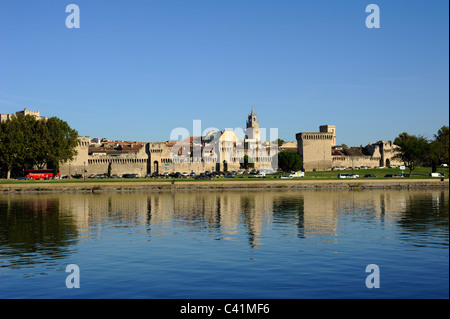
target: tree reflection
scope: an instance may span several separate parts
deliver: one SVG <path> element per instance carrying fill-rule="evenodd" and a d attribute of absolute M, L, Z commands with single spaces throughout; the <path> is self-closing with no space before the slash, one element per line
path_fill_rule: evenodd
<path fill-rule="evenodd" d="M 407 199 L 405 208 L 401 218 L 398 221 L 398 225 L 412 232 L 423 232 L 434 231 L 437 229 L 447 229 L 448 233 L 449 213 L 449 193 L 444 191 L 435 191 L 437 192 L 411 193 Z"/>
<path fill-rule="evenodd" d="M 78 237 L 78 231 L 76 225 L 72 223 L 70 218 L 63 218 L 60 214 L 60 203 L 58 198 L 45 198 L 33 197 L 29 199 L 5 200 L 0 201 L 0 257 L 6 257 L 11 266 L 18 266 L 39 263 L 45 263 L 50 261 L 55 258 L 62 258 L 70 255 L 69 246 L 74 244 L 73 240 Z"/>
<path fill-rule="evenodd" d="M 298 196 L 292 197 L 281 197 L 276 200 L 274 200 L 273 209 L 274 220 L 281 223 L 296 223 L 298 231 L 297 236 L 299 238 L 305 238 L 304 205 L 304 198 L 303 194 L 298 194 Z"/>

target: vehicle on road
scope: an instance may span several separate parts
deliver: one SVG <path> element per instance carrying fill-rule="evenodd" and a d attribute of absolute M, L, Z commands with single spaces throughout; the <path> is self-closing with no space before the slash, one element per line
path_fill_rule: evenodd
<path fill-rule="evenodd" d="M 196 181 L 197 180 L 201 179 L 210 180 L 214 179 L 214 177 L 208 174 L 202 173 L 198 174 L 200 175 L 195 176 Z"/>
<path fill-rule="evenodd" d="M 387 174 L 383 176 L 387 178 L 403 177 L 406 175 L 398 174 Z"/>
<path fill-rule="evenodd" d="M 432 177 L 445 177 L 445 173 L 438 173 L 434 172 L 436 173 L 429 173 L 429 176 Z"/>
<path fill-rule="evenodd" d="M 360 176 L 357 174 L 351 174 L 345 173 L 343 174 L 338 174 L 338 176 L 336 177 L 341 178 L 357 178 Z"/>
<path fill-rule="evenodd" d="M 107 175 L 105 174 L 97 174 L 95 175 L 91 178 L 98 179 L 103 179 L 107 178 Z"/>
<path fill-rule="evenodd" d="M 125 174 L 121 177 L 126 178 L 139 178 L 138 174 Z"/>
<path fill-rule="evenodd" d="M 289 176 L 293 178 L 300 177 L 304 177 L 305 175 L 305 173 L 301 171 L 296 171 L 298 172 L 294 172 L 289 175 Z"/>
<path fill-rule="evenodd" d="M 26 177 L 29 179 L 39 180 L 42 179 L 52 179 L 54 178 L 53 173 L 53 169 L 29 169 L 24 171 L 24 177 Z M 60 170 L 57 171 L 57 176 L 54 176 L 59 178 L 60 176 Z"/>
<path fill-rule="evenodd" d="M 264 173 L 258 173 L 254 175 L 253 174 L 253 178 L 265 178 L 266 176 L 266 174 Z"/>

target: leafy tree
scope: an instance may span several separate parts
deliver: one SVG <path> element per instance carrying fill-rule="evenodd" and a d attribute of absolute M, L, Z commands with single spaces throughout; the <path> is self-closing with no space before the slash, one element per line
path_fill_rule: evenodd
<path fill-rule="evenodd" d="M 6 173 L 6 177 L 9 179 L 11 175 L 11 172 L 15 166 L 23 164 L 24 160 L 23 153 L 24 155 L 24 144 L 18 142 L 23 139 L 24 132 L 19 127 L 17 119 L 13 118 L 13 119 L 6 121 L 0 123 L 0 164 L 3 168 Z"/>
<path fill-rule="evenodd" d="M 284 172 L 295 171 L 301 170 L 300 169 L 302 165 L 302 162 L 299 155 L 295 153 L 286 151 L 282 151 L 278 153 L 278 164 L 279 168 Z"/>
<path fill-rule="evenodd" d="M 252 160 L 250 163 L 249 158 L 249 156 L 248 155 L 244 155 L 243 160 L 243 161 L 244 162 L 240 163 L 240 167 L 243 169 L 255 168 L 254 167 L 254 163 Z"/>
<path fill-rule="evenodd" d="M 109 178 L 111 177 L 112 169 L 112 164 L 113 163 L 109 162 L 107 172 L 107 177 Z"/>
<path fill-rule="evenodd" d="M 22 171 L 27 168 L 35 167 L 40 168 L 48 167 L 57 170 L 60 164 L 72 159 L 76 154 L 77 138 L 78 134 L 76 130 L 71 129 L 67 123 L 55 117 L 45 120 L 38 120 L 34 117 L 29 115 L 18 114 L 11 119 L 0 123 L 0 165 L 6 173 L 6 177 L 9 179 L 13 170 Z"/>
<path fill-rule="evenodd" d="M 55 117 L 53 117 L 46 120 L 40 120 L 44 122 L 41 128 L 40 135 L 41 141 L 38 156 L 42 165 L 43 164 L 53 167 L 73 159 L 76 154 L 77 139 L 78 133 L 76 130 L 71 129 L 67 122 L 64 121 Z"/>
<path fill-rule="evenodd" d="M 409 168 L 410 177 L 414 169 L 419 165 L 423 164 L 428 156 L 430 147 L 429 142 L 425 137 L 421 136 L 410 135 L 405 132 L 399 135 L 394 141 L 394 144 L 397 145 L 396 151 L 399 153 L 394 157 L 403 161 L 405 166 Z"/>
<path fill-rule="evenodd" d="M 449 154 L 450 150 L 449 143 L 450 145 L 449 138 L 449 126 L 442 126 L 434 136 L 437 143 L 441 144 L 442 148 L 442 151 L 441 156 L 439 159 L 442 164 L 444 162 L 447 163 L 449 162 Z"/>
<path fill-rule="evenodd" d="M 286 142 L 282 139 L 279 138 L 274 142 L 277 143 L 279 147 L 284 143 Z"/>
<path fill-rule="evenodd" d="M 434 140 L 430 142 L 429 146 L 428 155 L 426 158 L 427 163 L 432 165 L 432 172 L 436 172 L 438 164 L 444 163 L 448 163 L 449 159 L 449 126 L 443 126 L 434 136 Z"/>

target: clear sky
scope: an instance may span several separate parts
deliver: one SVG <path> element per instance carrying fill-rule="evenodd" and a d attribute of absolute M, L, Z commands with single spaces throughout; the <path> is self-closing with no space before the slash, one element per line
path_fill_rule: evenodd
<path fill-rule="evenodd" d="M 167 141 L 173 128 L 184 127 L 192 131 L 193 120 L 202 120 L 202 128 L 245 128 L 245 122 L 253 104 L 261 128 L 278 128 L 280 138 L 294 142 L 296 132 L 317 132 L 321 124 L 337 125 L 337 143 L 357 146 L 380 140 L 393 140 L 400 133 L 420 134 L 432 138 L 440 127 L 449 124 L 449 2 L 445 0 L 307 0 L 131 0 L 127 1 L 81 0 L 0 0 L 0 113 L 14 113 L 26 107 L 31 110 L 39 110 L 43 116 L 56 116 L 66 121 L 83 136 L 139 141 Z M 72 2 L 80 7 L 80 29 L 67 29 L 65 8 Z M 380 9 L 380 29 L 366 28 L 366 5 L 376 3 Z"/>

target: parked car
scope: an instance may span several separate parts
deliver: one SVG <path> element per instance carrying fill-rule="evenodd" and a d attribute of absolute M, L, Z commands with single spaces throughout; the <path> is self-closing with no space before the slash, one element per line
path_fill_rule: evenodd
<path fill-rule="evenodd" d="M 372 174 L 366 174 L 365 173 L 364 178 L 376 178 L 376 176 Z"/>
<path fill-rule="evenodd" d="M 223 177 L 227 178 L 235 178 L 235 175 L 233 174 L 228 174 Z"/>
<path fill-rule="evenodd" d="M 215 177 L 212 177 L 211 175 L 203 173 L 199 174 L 201 175 L 194 176 L 196 177 L 194 178 L 198 180 L 199 179 L 211 180 Z"/>
<path fill-rule="evenodd" d="M 294 178 L 289 175 L 280 175 L 279 178 L 282 179 L 291 179 Z"/>
<path fill-rule="evenodd" d="M 126 178 L 139 178 L 138 174 L 125 174 L 121 177 Z"/>
<path fill-rule="evenodd" d="M 393 178 L 396 177 L 404 177 L 404 175 L 398 174 L 387 174 L 383 176 L 386 177 Z"/>
<path fill-rule="evenodd" d="M 360 176 L 357 174 L 350 174 L 346 173 L 344 174 L 338 174 L 338 176 L 336 177 L 341 178 L 357 178 Z"/>
<path fill-rule="evenodd" d="M 254 175 L 253 174 L 253 178 L 265 178 L 266 176 L 266 174 L 264 173 L 258 173 Z"/>
<path fill-rule="evenodd" d="M 196 177 L 196 173 L 193 172 L 188 175 L 192 178 L 195 178 Z"/>
<path fill-rule="evenodd" d="M 102 179 L 107 178 L 107 175 L 105 174 L 97 174 L 95 175 L 91 178 L 98 179 Z"/>
<path fill-rule="evenodd" d="M 175 178 L 180 178 L 184 176 L 179 172 L 175 172 L 175 173 L 169 175 L 170 177 Z"/>

